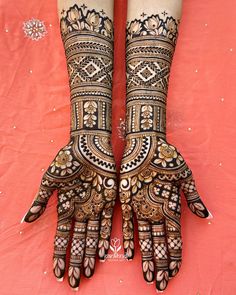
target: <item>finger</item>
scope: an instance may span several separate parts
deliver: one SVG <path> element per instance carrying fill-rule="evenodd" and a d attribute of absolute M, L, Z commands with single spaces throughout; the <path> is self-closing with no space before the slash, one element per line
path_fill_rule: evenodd
<path fill-rule="evenodd" d="M 66 253 L 70 237 L 70 233 L 72 221 L 67 219 L 58 222 L 57 229 L 54 241 L 54 262 L 53 267 L 54 273 L 58 281 L 62 281 L 64 276 L 66 264 Z"/>
<path fill-rule="evenodd" d="M 115 203 L 115 201 L 113 200 L 108 202 L 107 202 L 104 207 L 101 215 L 100 234 L 100 238 L 98 246 L 98 251 L 99 259 L 101 260 L 105 260 L 106 257 L 109 249 L 110 239 L 111 232 L 112 226 L 112 220 L 113 210 Z"/>
<path fill-rule="evenodd" d="M 122 212 L 122 217 L 123 221 L 122 225 L 123 231 L 124 253 L 125 257 L 129 260 L 132 260 L 134 256 L 134 232 L 133 217 L 133 210 L 130 204 L 124 204 L 121 206 Z"/>
<path fill-rule="evenodd" d="M 26 213 L 21 222 L 28 222 L 28 223 L 32 222 L 36 220 L 42 215 L 46 208 L 48 201 L 50 197 L 53 193 L 56 188 L 54 187 L 52 182 L 48 181 L 44 175 L 42 179 L 40 187 L 38 193 L 37 193 L 29 211 Z"/>
<path fill-rule="evenodd" d="M 212 218 L 212 216 L 202 201 L 196 189 L 195 182 L 192 176 L 191 177 L 181 183 L 181 188 L 183 191 L 187 201 L 188 206 L 193 213 L 199 217 L 204 218 Z"/>
<path fill-rule="evenodd" d="M 169 276 L 170 278 L 176 276 L 179 271 L 181 265 L 182 257 L 182 242 L 180 229 L 179 225 L 178 227 L 171 221 L 166 219 L 166 236 L 168 249 L 169 255 Z"/>
<path fill-rule="evenodd" d="M 134 235 L 133 216 L 133 210 L 131 204 L 131 194 L 130 192 L 131 188 L 130 181 L 126 180 L 127 179 L 122 179 L 120 183 L 120 197 L 122 213 L 122 220 L 123 238 L 125 257 L 129 260 L 133 259 L 134 253 Z"/>
<path fill-rule="evenodd" d="M 168 268 L 168 255 L 166 239 L 165 234 L 165 230 L 164 220 L 159 221 L 152 224 L 153 251 L 156 270 L 156 290 L 161 291 L 165 290 L 168 284 L 169 277 Z"/>
<path fill-rule="evenodd" d="M 86 228 L 86 222 L 80 222 L 76 221 L 74 226 L 74 230 L 72 239 L 71 248 L 71 252 L 69 265 L 68 276 L 69 283 L 72 288 L 76 288 L 79 286 L 81 274 L 81 268 L 84 255 L 85 244 Z"/>
<path fill-rule="evenodd" d="M 139 241 L 142 259 L 142 267 L 144 279 L 149 283 L 153 281 L 154 279 L 154 272 L 153 251 L 151 228 L 150 222 L 146 221 L 142 221 L 138 220 L 138 225 Z"/>
<path fill-rule="evenodd" d="M 95 267 L 96 253 L 98 244 L 99 232 L 99 219 L 95 220 L 89 220 L 87 226 L 86 244 L 84 262 L 84 275 L 88 278 L 89 278 L 93 275 Z"/>

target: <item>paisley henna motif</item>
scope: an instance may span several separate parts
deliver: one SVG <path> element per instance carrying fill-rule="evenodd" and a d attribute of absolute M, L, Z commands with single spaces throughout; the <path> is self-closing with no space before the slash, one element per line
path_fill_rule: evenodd
<path fill-rule="evenodd" d="M 170 16 L 151 15 L 141 20 L 136 19 L 128 23 L 127 30 L 127 44 L 126 48 L 127 68 L 127 105 L 126 146 L 121 166 L 120 197 L 122 206 L 124 245 L 125 253 L 130 260 L 134 256 L 133 215 L 136 215 L 138 222 L 139 239 L 142 257 L 142 266 L 144 278 L 147 282 L 152 282 L 155 278 L 157 290 L 163 291 L 167 286 L 169 279 L 177 274 L 181 264 L 182 246 L 180 222 L 181 208 L 181 200 L 180 196 L 181 190 L 185 194 L 189 208 L 199 217 L 208 217 L 209 213 L 198 195 L 191 171 L 177 149 L 166 141 L 166 99 L 168 88 L 169 74 L 178 33 L 178 21 Z"/>
<path fill-rule="evenodd" d="M 71 231 L 73 226 L 68 274 L 69 285 L 74 289 L 79 286 L 82 269 L 86 277 L 92 277 L 95 267 L 96 251 L 101 260 L 105 259 L 109 246 L 113 209 L 115 201 L 117 188 L 116 181 L 116 170 L 111 145 L 111 96 L 113 61 L 113 25 L 111 20 L 106 16 L 100 14 L 93 9 L 91 10 L 73 5 L 60 20 L 62 38 L 66 56 L 71 94 L 71 135 L 70 142 L 60 150 L 43 176 L 39 190 L 31 207 L 23 221 L 32 222 L 41 216 L 45 209 L 48 201 L 53 192 L 57 189 L 58 195 L 58 203 L 57 207 L 58 217 L 57 229 L 54 242 L 54 273 L 58 280 L 62 281 L 66 268 L 66 253 L 70 238 Z"/>

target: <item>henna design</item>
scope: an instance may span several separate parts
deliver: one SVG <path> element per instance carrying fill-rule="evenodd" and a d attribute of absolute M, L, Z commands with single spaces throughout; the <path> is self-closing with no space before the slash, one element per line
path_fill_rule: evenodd
<path fill-rule="evenodd" d="M 71 245 L 68 275 L 69 284 L 73 289 L 79 286 L 82 269 L 86 277 L 90 277 L 94 274 L 96 255 L 97 250 L 100 258 L 104 260 L 108 251 L 111 231 L 113 209 L 115 202 L 117 186 L 116 181 L 116 169 L 111 144 L 111 97 L 113 61 L 113 23 L 107 16 L 85 7 L 75 5 L 65 12 L 60 21 L 62 39 L 66 55 L 71 97 L 71 133 L 70 142 L 60 150 L 43 176 L 39 190 L 30 209 L 24 218 L 25 222 L 32 222 L 41 216 L 45 209 L 48 201 L 53 192 L 57 189 L 58 195 L 58 203 L 57 207 L 58 217 L 57 229 L 54 241 L 54 273 L 58 280 L 62 280 L 66 269 L 66 253 L 69 243 L 71 229 L 73 234 Z M 72 224 L 73 219 L 75 221 L 73 229 Z"/>
<path fill-rule="evenodd" d="M 148 282 L 152 282 L 154 279 L 154 271 L 153 252 L 152 254 L 153 247 L 152 242 L 151 227 L 149 223 L 150 222 L 140 220 L 138 221 L 139 241 L 142 257 L 142 264 L 144 279 Z"/>
<path fill-rule="evenodd" d="M 100 14 L 94 10 L 83 9 L 75 5 L 68 10 L 65 17 L 62 17 L 60 23 L 63 43 L 65 49 L 71 94 L 71 115 L 72 119 L 71 126 L 71 134 L 75 135 L 82 130 L 100 130 L 111 131 L 111 94 L 112 84 L 113 62 L 113 25 L 111 20 L 107 17 Z"/>
<path fill-rule="evenodd" d="M 192 174 L 184 159 L 175 147 L 166 141 L 166 99 L 168 88 L 170 70 L 178 33 L 178 21 L 173 18 L 163 14 L 163 16 L 159 15 L 143 16 L 142 20 L 135 20 L 128 23 L 126 52 L 127 64 L 127 105 L 126 146 L 121 165 L 120 198 L 122 206 L 124 245 L 125 253 L 130 260 L 134 255 L 133 230 L 133 216 L 134 212 L 138 221 L 139 238 L 142 256 L 142 266 L 144 278 L 149 283 L 156 277 L 156 288 L 162 292 L 167 286 L 169 278 L 175 276 L 178 272 L 181 264 L 182 246 L 180 222 L 181 208 L 180 191 L 184 192 L 189 207 L 193 213 L 200 217 L 208 217 L 209 213 L 198 194 Z"/>

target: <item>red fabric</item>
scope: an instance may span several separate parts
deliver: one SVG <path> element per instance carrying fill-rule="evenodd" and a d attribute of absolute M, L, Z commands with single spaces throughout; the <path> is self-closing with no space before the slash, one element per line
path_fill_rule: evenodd
<path fill-rule="evenodd" d="M 1 139 L 0 170 L 1 179 L 0 192 L 0 295 L 59 295 L 72 294 L 67 282 L 57 283 L 52 272 L 52 263 L 53 241 L 56 225 L 56 197 L 51 198 L 45 214 L 35 224 L 20 224 L 20 220 L 29 207 L 37 190 L 42 174 L 59 149 L 68 142 L 70 117 L 69 106 L 69 90 L 66 63 L 58 24 L 56 1 L 43 1 L 9 0 L 1 3 L 0 34 L 1 97 L 0 120 Z M 236 5 L 234 0 L 202 1 L 186 0 L 184 4 L 180 33 L 171 72 L 168 100 L 167 128 L 168 140 L 177 146 L 193 170 L 200 194 L 214 216 L 211 224 L 192 215 L 184 202 L 182 219 L 184 248 L 183 253 L 183 263 L 180 274 L 169 283 L 166 295 L 236 295 L 235 264 L 236 225 L 235 212 L 235 193 L 236 189 L 235 172 L 236 158 L 234 148 L 236 142 L 235 131 L 235 101 L 236 85 L 235 81 L 236 43 Z M 103 264 L 98 262 L 93 280 L 81 279 L 80 295 L 97 294 L 95 295 L 116 294 L 128 295 L 155 294 L 155 286 L 146 284 L 142 277 L 140 256 L 136 233 L 136 254 L 133 262 L 119 261 L 109 261 Z M 120 122 L 124 119 L 125 101 L 125 29 L 126 5 L 125 1 L 115 0 L 115 63 L 113 101 L 113 145 L 118 167 L 121 158 L 124 142 L 119 136 Z M 34 41 L 25 36 L 22 27 L 22 23 L 34 17 L 45 22 L 47 33 L 40 41 Z M 120 208 L 117 201 L 114 218 L 113 237 L 121 238 L 121 217 Z"/>

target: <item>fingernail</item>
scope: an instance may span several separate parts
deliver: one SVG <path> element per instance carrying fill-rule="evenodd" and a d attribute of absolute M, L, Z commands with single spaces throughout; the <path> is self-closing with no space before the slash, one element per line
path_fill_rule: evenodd
<path fill-rule="evenodd" d="M 149 285 L 151 285 L 155 282 L 145 282 Z"/>
<path fill-rule="evenodd" d="M 163 293 L 165 291 L 161 291 L 157 289 L 156 288 L 156 292 L 159 293 Z"/>
<path fill-rule="evenodd" d="M 64 278 L 62 277 L 61 278 L 57 278 L 55 279 L 59 282 L 62 282 Z"/>
<path fill-rule="evenodd" d="M 106 262 L 105 261 L 105 259 L 100 259 L 99 261 L 102 263 Z"/>
<path fill-rule="evenodd" d="M 205 219 L 212 219 L 213 217 L 213 216 L 209 210 L 208 211 L 209 216 Z"/>
<path fill-rule="evenodd" d="M 25 216 L 28 214 L 26 213 L 21 220 L 20 224 L 21 223 L 22 224 L 25 220 Z"/>
<path fill-rule="evenodd" d="M 77 287 L 75 288 L 71 288 L 73 292 L 74 290 L 75 292 L 79 290 L 79 288 Z"/>

